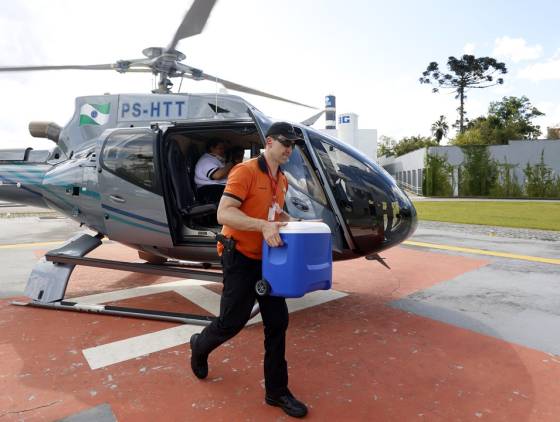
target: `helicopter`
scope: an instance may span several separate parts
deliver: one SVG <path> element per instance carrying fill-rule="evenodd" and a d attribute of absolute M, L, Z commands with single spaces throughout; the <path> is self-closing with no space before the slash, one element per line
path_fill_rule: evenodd
<path fill-rule="evenodd" d="M 32 136 L 51 140 L 54 144 L 50 150 L 17 149 L 0 151 L 0 200 L 53 209 L 93 231 L 97 235 L 79 234 L 57 249 L 48 252 L 32 269 L 25 291 L 33 306 L 52 307 L 130 315 L 134 311 L 105 307 L 90 308 L 64 300 L 67 284 L 76 265 L 221 281 L 220 272 L 192 269 L 198 265 L 205 270 L 217 264 L 216 237 L 221 229 L 216 220 L 217 204 L 200 202 L 193 177 L 196 163 L 212 140 L 224 141 L 229 147 L 241 147 L 246 159 L 258 156 L 264 147 L 266 131 L 275 122 L 240 96 L 219 93 L 207 94 L 173 93 L 171 80 L 177 78 L 214 81 L 228 89 L 310 108 L 314 107 L 213 76 L 184 63 L 186 56 L 176 48 L 180 40 L 202 33 L 216 0 L 195 0 L 167 46 L 143 49 L 143 58 L 91 65 L 31 66 L 0 67 L 0 72 L 21 72 L 71 69 L 153 73 L 158 79 L 157 88 L 146 94 L 107 94 L 76 97 L 73 117 L 63 128 L 53 122 L 32 121 L 28 126 Z M 320 116 L 321 112 L 301 123 L 292 123 L 300 137 L 283 169 L 289 183 L 284 210 L 292 217 L 303 220 L 321 220 L 329 226 L 332 234 L 333 261 L 363 257 L 384 263 L 378 253 L 401 243 L 414 232 L 417 222 L 416 211 L 411 201 L 386 171 L 358 150 L 309 126 Z M 88 258 L 87 254 L 102 244 L 103 237 L 134 248 L 146 263 L 129 263 Z M 161 318 L 186 322 L 201 318 L 167 314 Z M 143 312 L 141 316 L 154 317 L 153 313 Z"/>

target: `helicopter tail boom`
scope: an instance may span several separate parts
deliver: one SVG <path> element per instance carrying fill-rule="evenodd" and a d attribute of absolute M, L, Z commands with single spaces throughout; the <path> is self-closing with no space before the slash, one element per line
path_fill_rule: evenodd
<path fill-rule="evenodd" d="M 44 208 L 49 208 L 41 191 L 41 186 L 45 175 L 52 166 L 46 163 L 46 159 L 50 153 L 49 151 L 37 151 L 30 148 L 25 149 L 7 150 L 0 150 L 0 201 L 22 204 Z"/>

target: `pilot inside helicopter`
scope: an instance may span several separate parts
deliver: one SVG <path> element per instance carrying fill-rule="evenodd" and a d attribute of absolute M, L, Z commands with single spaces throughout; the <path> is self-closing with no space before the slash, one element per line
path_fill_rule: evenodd
<path fill-rule="evenodd" d="M 207 151 L 198 161 L 195 167 L 195 176 L 194 180 L 197 188 L 197 196 L 200 202 L 205 203 L 218 203 L 221 197 L 225 187 L 228 175 L 234 165 L 242 162 L 244 151 L 241 147 L 233 147 L 228 152 L 229 160 L 226 162 L 226 145 L 223 140 L 213 139 L 208 144 Z"/>

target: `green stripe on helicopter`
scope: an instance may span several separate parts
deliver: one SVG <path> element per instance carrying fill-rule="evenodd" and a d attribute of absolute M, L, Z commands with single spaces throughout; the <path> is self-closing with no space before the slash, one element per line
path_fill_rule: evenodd
<path fill-rule="evenodd" d="M 90 104 L 86 103 L 80 107 L 80 117 L 79 124 L 80 126 L 87 125 L 103 125 L 107 123 L 109 119 L 110 113 L 110 103 L 102 104 Z"/>

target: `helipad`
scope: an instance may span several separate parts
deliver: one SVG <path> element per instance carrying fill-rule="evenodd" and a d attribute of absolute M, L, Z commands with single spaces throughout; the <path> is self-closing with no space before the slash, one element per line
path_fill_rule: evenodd
<path fill-rule="evenodd" d="M 383 254 L 392 270 L 364 259 L 336 263 L 333 290 L 309 295 L 290 303 L 291 312 L 287 354 L 290 370 L 290 388 L 310 406 L 309 420 L 477 420 L 484 417 L 493 420 L 554 420 L 560 409 L 556 398 L 560 392 L 560 357 L 499 338 L 501 333 L 480 334 L 476 327 L 462 328 L 459 321 L 428 318 L 408 312 L 405 302 L 433 289 L 442 289 L 464 278 L 482 274 L 491 262 L 488 257 L 460 256 L 400 246 Z M 10 306 L 11 299 L 3 300 L 0 309 L 2 340 L 0 347 L 0 416 L 6 420 L 54 420 L 77 415 L 88 420 L 104 417 L 120 420 L 264 420 L 285 418 L 281 410 L 264 405 L 262 327 L 258 319 L 211 356 L 209 378 L 203 382 L 195 378 L 188 365 L 188 337 L 201 327 L 135 319 Z M 88 303 L 116 303 L 145 308 L 211 314 L 217 313 L 220 285 L 196 281 L 154 277 L 106 270 L 78 268 L 73 276 L 68 294 Z M 103 245 L 94 256 L 134 260 L 134 251 L 116 244 Z"/>

